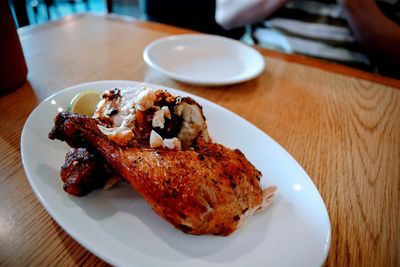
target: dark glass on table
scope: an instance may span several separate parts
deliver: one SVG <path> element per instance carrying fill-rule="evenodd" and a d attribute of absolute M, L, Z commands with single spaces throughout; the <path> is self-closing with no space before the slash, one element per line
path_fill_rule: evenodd
<path fill-rule="evenodd" d="M 22 85 L 26 80 L 28 71 L 24 56 L 14 21 L 7 1 L 0 0 L 0 5 L 0 74 L 0 93 L 4 92 L 4 91 L 16 88 Z"/>

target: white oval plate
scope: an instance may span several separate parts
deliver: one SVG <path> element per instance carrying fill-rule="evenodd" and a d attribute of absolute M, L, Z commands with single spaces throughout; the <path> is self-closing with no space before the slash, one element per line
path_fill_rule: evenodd
<path fill-rule="evenodd" d="M 85 90 L 95 90 L 102 91 L 114 87 L 136 87 L 139 82 L 129 81 L 99 81 L 77 85 L 61 91 L 49 97 L 34 110 L 26 121 L 21 138 L 21 156 L 25 171 L 33 191 L 49 213 L 65 231 L 86 248 L 112 265 L 123 266 L 264 266 L 321 266 L 326 258 L 330 247 L 331 229 L 328 214 L 321 196 L 309 177 L 302 168 L 279 144 L 253 125 L 231 112 L 209 101 L 182 91 L 151 84 L 148 86 L 163 88 L 177 95 L 192 97 L 202 105 L 208 124 L 210 133 L 215 141 L 232 148 L 239 148 L 247 157 L 263 174 L 261 181 L 263 187 L 274 184 L 278 186 L 278 193 L 276 201 L 271 208 L 248 219 L 244 225 L 228 237 L 208 236 L 195 236 L 183 234 L 154 213 L 144 200 L 128 185 L 123 183 L 108 191 L 95 191 L 84 197 L 73 197 L 63 191 L 59 171 L 63 163 L 67 147 L 63 142 L 49 140 L 47 136 L 53 125 L 53 120 L 58 111 L 65 109 L 74 95 Z"/>
<path fill-rule="evenodd" d="M 263 70 L 265 65 L 264 60 L 260 53 L 253 48 L 238 41 L 220 36 L 201 34 L 191 34 L 187 35 L 180 35 L 167 37 L 154 41 L 145 48 L 143 55 L 145 61 L 148 65 L 172 78 L 186 83 L 211 86 L 232 84 L 246 81 L 257 77 Z"/>

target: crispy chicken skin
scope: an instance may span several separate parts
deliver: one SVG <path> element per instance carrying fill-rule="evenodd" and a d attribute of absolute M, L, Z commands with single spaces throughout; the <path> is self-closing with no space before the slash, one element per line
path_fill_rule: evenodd
<path fill-rule="evenodd" d="M 257 210 L 262 208 L 270 201 L 275 189 L 269 188 L 263 191 L 259 182 L 261 174 L 245 157 L 239 150 L 232 150 L 220 145 L 198 139 L 194 146 L 194 150 L 175 151 L 161 148 L 155 149 L 134 147 L 128 148 L 122 148 L 111 142 L 98 128 L 95 120 L 85 116 L 62 112 L 56 118 L 54 127 L 50 133 L 48 138 L 66 141 L 71 147 L 87 147 L 91 152 L 100 157 L 125 179 L 140 193 L 151 206 L 154 211 L 173 225 L 184 232 L 192 234 L 204 234 L 229 235 L 237 228 L 243 219 Z"/>
<path fill-rule="evenodd" d="M 135 90 L 114 88 L 105 91 L 102 96 L 102 100 L 99 102 L 93 115 L 102 133 L 107 135 L 108 139 L 121 147 L 153 147 L 161 146 L 173 150 L 190 149 L 195 139 L 200 136 L 205 140 L 209 140 L 206 122 L 201 106 L 195 101 L 188 97 L 177 97 L 164 90 L 140 87 Z M 97 188 L 107 180 L 104 188 L 109 188 L 120 180 L 110 172 L 101 170 L 97 172 L 96 170 L 101 169 L 104 162 L 93 155 L 86 149 L 79 149 L 67 154 L 65 165 L 61 170 L 61 177 L 64 182 L 64 191 L 76 196 L 83 196 Z M 108 174 L 110 177 L 103 177 L 102 174 Z"/>
<path fill-rule="evenodd" d="M 244 157 L 240 151 L 228 149 L 218 144 L 206 143 L 199 142 L 195 151 L 179 151 L 144 149 L 132 149 L 124 150 L 121 156 L 129 172 L 124 171 L 124 175 L 131 185 L 139 191 L 158 214 L 182 231 L 193 234 L 207 234 L 228 235 L 236 229 L 242 214 L 258 205 L 262 200 L 262 191 L 259 185 L 260 172 L 255 169 Z"/>
<path fill-rule="evenodd" d="M 112 170 L 99 160 L 85 148 L 70 148 L 67 152 L 64 165 L 61 168 L 60 175 L 64 184 L 63 186 L 64 190 L 70 194 L 77 196 L 83 196 L 95 189 L 103 187 L 108 179 L 113 176 Z"/>

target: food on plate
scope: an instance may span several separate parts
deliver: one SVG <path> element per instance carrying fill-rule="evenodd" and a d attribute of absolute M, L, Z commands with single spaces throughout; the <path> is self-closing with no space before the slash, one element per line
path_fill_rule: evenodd
<path fill-rule="evenodd" d="M 190 148 L 194 140 L 200 136 L 205 140 L 209 140 L 206 122 L 201 107 L 193 99 L 186 97 L 177 97 L 164 90 L 148 88 L 144 86 L 124 89 L 114 88 L 107 90 L 102 94 L 94 91 L 85 91 L 75 96 L 67 110 L 85 111 L 89 112 L 74 112 L 94 117 L 98 121 L 100 130 L 112 141 L 121 147 L 132 146 L 150 147 L 152 148 L 161 147 L 178 150 Z M 65 160 L 64 169 L 75 171 L 66 172 L 63 178 L 65 191 L 76 196 L 82 196 L 97 188 L 94 183 L 86 182 L 96 179 L 97 174 L 94 168 L 89 168 L 90 165 L 81 163 L 81 159 L 72 160 L 75 154 L 67 155 L 70 160 Z M 114 175 L 112 179 L 106 179 L 104 189 L 109 189 L 121 179 Z M 100 166 L 106 165 L 102 160 L 92 155 L 90 163 Z M 81 177 L 76 172 L 85 170 Z M 92 154 L 86 148 L 85 154 Z M 85 179 L 76 179 L 76 175 L 80 178 Z M 69 166 L 72 162 L 74 166 Z"/>
<path fill-rule="evenodd" d="M 105 92 L 92 117 L 66 112 L 59 113 L 55 119 L 55 125 L 49 134 L 49 138 L 67 142 L 74 150 L 70 150 L 71 159 L 77 156 L 81 157 L 79 164 L 84 163 L 82 167 L 78 167 L 69 161 L 66 169 L 78 178 L 72 184 L 67 184 L 68 192 L 85 192 L 88 184 L 94 184 L 93 188 L 103 186 L 107 181 L 100 177 L 98 182 L 85 175 L 98 167 L 104 175 L 111 168 L 110 176 L 116 174 L 121 177 L 143 196 L 156 213 L 183 232 L 193 234 L 229 235 L 239 227 L 246 217 L 269 206 L 273 200 L 276 187 L 269 187 L 262 190 L 260 184 L 261 173 L 254 167 L 238 149 L 233 150 L 212 142 L 209 135 L 201 107 L 191 98 L 176 97 L 163 90 L 143 88 L 135 91 L 128 91 L 113 89 Z M 85 184 L 79 186 L 80 181 Z"/>
<path fill-rule="evenodd" d="M 136 90 L 128 89 L 123 90 L 118 88 L 107 90 L 102 94 L 102 99 L 98 104 L 93 116 L 103 123 L 99 127 L 103 134 L 107 135 L 109 139 L 118 145 L 123 147 L 128 146 L 142 146 L 154 148 L 159 147 L 163 147 L 167 149 L 184 150 L 192 146 L 194 140 L 200 136 L 205 140 L 209 139 L 205 118 L 203 114 L 202 109 L 193 99 L 186 97 L 178 97 L 171 94 L 165 90 L 157 89 L 152 89 L 143 86 Z"/>
<path fill-rule="evenodd" d="M 100 131 L 95 120 L 86 116 L 67 113 L 60 113 L 56 118 L 54 127 L 49 135 L 50 138 L 65 141 L 72 147 L 87 147 L 109 164 L 118 174 L 129 182 L 133 188 L 139 192 L 158 214 L 183 232 L 194 234 L 205 234 L 228 235 L 236 229 L 244 218 L 265 207 L 272 201 L 274 188 L 268 188 L 263 191 L 260 186 L 260 179 L 261 173 L 251 164 L 239 150 L 231 150 L 221 145 L 198 139 L 193 145 L 193 150 L 171 150 L 163 148 L 129 147 L 121 148 Z"/>
<path fill-rule="evenodd" d="M 67 109 L 69 112 L 92 116 L 96 108 L 97 103 L 99 102 L 101 98 L 101 94 L 99 92 L 95 91 L 84 91 L 84 92 L 77 94 L 71 101 Z"/>
<path fill-rule="evenodd" d="M 94 189 L 105 187 L 107 181 L 112 179 L 114 175 L 112 170 L 106 163 L 96 158 L 87 148 L 69 148 L 66 155 L 64 164 L 61 168 L 60 174 L 61 178 L 64 183 L 63 187 L 66 192 L 76 196 L 83 196 L 85 195 Z"/>

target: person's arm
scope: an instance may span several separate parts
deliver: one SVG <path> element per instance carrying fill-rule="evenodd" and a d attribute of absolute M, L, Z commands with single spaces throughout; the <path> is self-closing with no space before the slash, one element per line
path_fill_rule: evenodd
<path fill-rule="evenodd" d="M 257 22 L 262 20 L 276 11 L 284 5 L 291 0 L 216 0 L 216 11 L 215 16 L 217 23 L 227 30 L 253 23 Z"/>
<path fill-rule="evenodd" d="M 347 20 L 357 39 L 373 61 L 379 66 L 394 71 L 400 71 L 400 26 L 395 23 L 384 15 L 377 5 L 374 0 L 341 0 L 343 6 L 345 11 Z M 400 73 L 399 74 L 395 76 L 400 76 Z"/>

